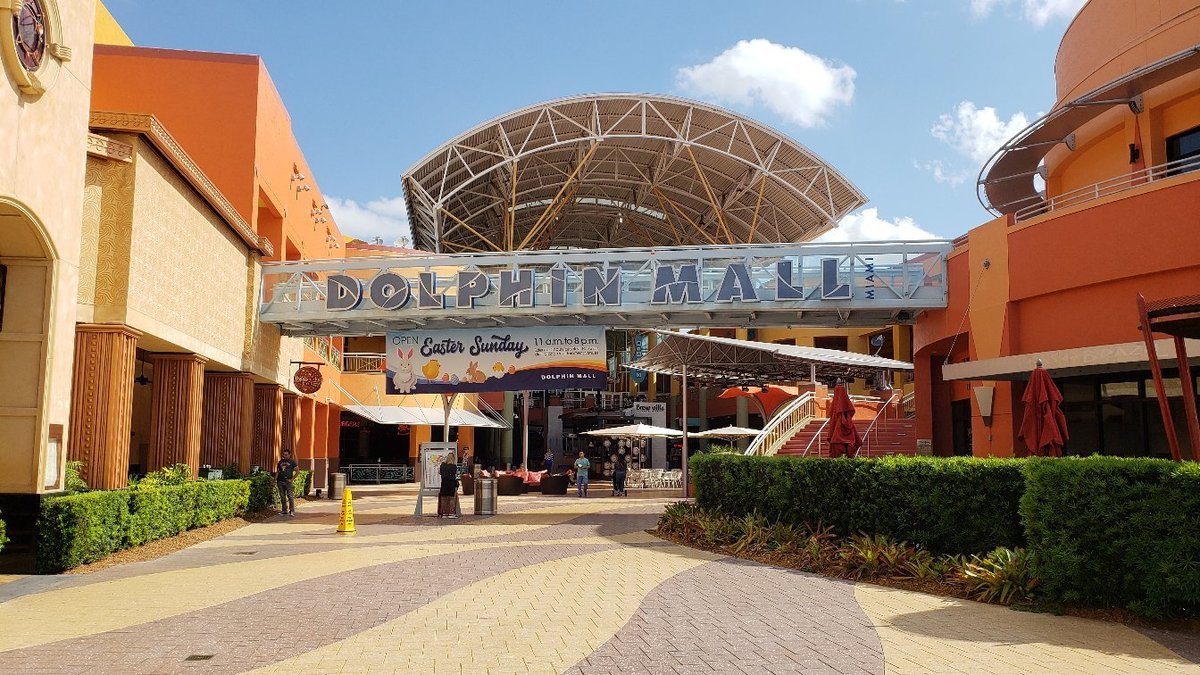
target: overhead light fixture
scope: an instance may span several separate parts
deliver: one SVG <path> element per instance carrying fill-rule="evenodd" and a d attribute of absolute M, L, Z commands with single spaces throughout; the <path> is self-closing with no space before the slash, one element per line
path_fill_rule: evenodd
<path fill-rule="evenodd" d="M 133 380 L 137 385 L 144 386 L 150 384 L 151 380 L 145 376 L 144 372 L 144 368 L 145 362 L 141 360 L 140 365 L 140 374 Z"/>

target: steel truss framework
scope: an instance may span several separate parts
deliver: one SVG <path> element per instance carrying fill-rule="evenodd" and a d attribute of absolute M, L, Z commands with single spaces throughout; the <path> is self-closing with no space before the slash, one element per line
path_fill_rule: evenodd
<path fill-rule="evenodd" d="M 831 381 L 839 377 L 868 379 L 882 372 L 914 369 L 911 363 L 867 355 L 817 348 L 774 344 L 659 330 L 659 343 L 641 359 L 627 365 L 628 368 L 670 375 L 683 375 L 685 367 L 688 378 L 724 386 L 759 386 L 809 380 L 814 371 L 820 380 Z"/>
<path fill-rule="evenodd" d="M 710 105 L 664 96 L 608 94 L 566 98 L 536 105 L 490 120 L 437 148 L 404 174 L 403 181 L 409 218 L 417 247 L 436 252 L 481 252 L 573 248 L 596 248 L 801 242 L 822 233 L 867 200 L 859 190 L 813 152 L 776 131 L 734 113 Z"/>

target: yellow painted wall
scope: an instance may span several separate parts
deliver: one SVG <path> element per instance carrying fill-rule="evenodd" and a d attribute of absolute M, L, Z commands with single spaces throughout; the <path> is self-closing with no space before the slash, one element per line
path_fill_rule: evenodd
<path fill-rule="evenodd" d="M 101 44 L 127 46 L 134 46 L 132 41 L 102 1 L 97 0 L 95 4 L 95 44 Z"/>

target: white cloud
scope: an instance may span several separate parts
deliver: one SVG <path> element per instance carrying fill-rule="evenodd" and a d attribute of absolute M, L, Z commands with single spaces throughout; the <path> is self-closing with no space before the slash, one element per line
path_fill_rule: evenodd
<path fill-rule="evenodd" d="M 914 162 L 914 167 L 923 171 L 927 171 L 931 173 L 935 182 L 948 185 L 955 186 L 962 184 L 970 177 L 970 171 L 967 169 L 958 169 L 950 167 L 948 163 L 942 160 L 931 160 L 922 163 Z"/>
<path fill-rule="evenodd" d="M 360 204 L 354 200 L 335 197 L 326 195 L 327 201 L 334 219 L 342 233 L 369 242 L 380 236 L 389 245 L 403 239 L 411 240 L 411 232 L 407 219 L 407 213 L 403 197 L 381 198 Z"/>
<path fill-rule="evenodd" d="M 822 126 L 836 107 L 849 104 L 854 96 L 856 71 L 848 65 L 835 63 L 795 47 L 789 47 L 760 38 L 740 41 L 707 63 L 681 68 L 677 75 L 680 88 L 699 97 L 733 105 L 757 105 L 764 106 L 789 121 L 801 127 Z"/>
<path fill-rule="evenodd" d="M 884 241 L 893 241 L 935 239 L 939 237 L 919 227 L 911 217 L 900 217 L 893 220 L 884 219 L 879 217 L 877 208 L 867 208 L 843 217 L 836 228 L 816 237 L 815 242 Z"/>
<path fill-rule="evenodd" d="M 971 12 L 980 18 L 986 16 L 999 7 L 1020 4 L 1023 18 L 1035 26 L 1040 28 L 1055 20 L 1070 20 L 1088 0 L 971 0 Z"/>
<path fill-rule="evenodd" d="M 1029 124 L 1028 117 L 1022 112 L 1013 113 L 1007 120 L 1001 119 L 995 108 L 989 107 L 980 108 L 970 101 L 965 101 L 958 104 L 952 112 L 940 116 L 931 129 L 931 134 L 980 166 L 987 161 L 998 148 Z"/>

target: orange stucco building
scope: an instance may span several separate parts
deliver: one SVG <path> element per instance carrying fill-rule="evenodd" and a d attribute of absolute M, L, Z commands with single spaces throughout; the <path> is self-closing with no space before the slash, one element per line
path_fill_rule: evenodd
<path fill-rule="evenodd" d="M 1200 44 L 1200 3 L 1195 0 L 1091 0 L 1078 14 L 1062 40 L 1055 64 L 1058 100 L 1048 115 L 1002 148 L 981 175 L 981 194 L 997 217 L 962 236 L 948 261 L 949 307 L 924 314 L 917 322 L 913 334 L 920 436 L 931 440 L 935 454 L 1018 455 L 1026 451 L 1016 436 L 1022 411 L 1023 382 L 1040 358 L 1061 387 L 1071 435 L 1066 452 L 1168 456 L 1136 310 L 1138 292 L 1151 299 L 1195 293 L 1200 283 L 1200 240 L 1194 235 L 1200 204 Z M 1183 407 L 1176 377 L 1172 406 Z M 1159 354 L 1174 354 L 1165 342 Z"/>

